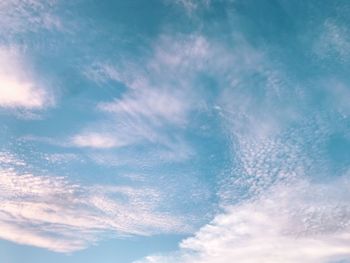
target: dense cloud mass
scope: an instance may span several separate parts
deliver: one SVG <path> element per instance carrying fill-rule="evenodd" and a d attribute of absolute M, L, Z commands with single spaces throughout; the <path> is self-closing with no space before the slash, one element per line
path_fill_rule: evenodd
<path fill-rule="evenodd" d="M 262 196 L 235 206 L 226 207 L 224 212 L 216 217 L 211 223 L 204 226 L 193 237 L 186 239 L 180 244 L 181 250 L 174 255 L 162 256 L 151 256 L 140 262 L 228 262 L 235 261 L 247 263 L 254 262 L 258 259 L 263 262 L 344 262 L 349 256 L 349 237 L 350 209 L 346 201 L 348 197 L 348 179 L 342 178 L 331 185 L 320 185 L 302 181 L 297 181 L 290 185 L 276 185 Z"/>

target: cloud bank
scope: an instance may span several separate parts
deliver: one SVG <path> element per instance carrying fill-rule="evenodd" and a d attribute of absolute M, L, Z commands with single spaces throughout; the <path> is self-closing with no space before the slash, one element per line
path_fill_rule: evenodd
<path fill-rule="evenodd" d="M 212 222 L 204 226 L 192 237 L 181 242 L 180 251 L 168 256 L 150 256 L 138 262 L 149 263 L 168 262 L 215 263 L 227 263 L 231 262 L 252 263 L 258 261 L 264 263 L 278 263 L 282 262 L 291 263 L 303 262 L 307 263 L 338 262 L 344 262 L 350 255 L 350 237 L 349 233 L 350 223 L 349 190 L 349 180 L 345 177 L 330 184 L 314 184 L 300 179 L 288 185 L 283 184 L 274 186 L 271 190 L 260 196 L 236 206 L 225 207 L 225 212 L 216 216 Z"/>

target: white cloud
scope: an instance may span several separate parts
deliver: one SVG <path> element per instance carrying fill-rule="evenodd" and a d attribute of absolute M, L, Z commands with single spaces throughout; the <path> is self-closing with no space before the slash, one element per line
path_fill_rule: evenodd
<path fill-rule="evenodd" d="M 9 44 L 0 46 L 0 108 L 5 108 L 9 110 L 16 116 L 23 119 L 39 119 L 41 116 L 33 110 L 39 110 L 55 104 L 52 92 L 47 89 L 47 84 L 42 77 L 32 71 L 31 63 L 26 59 L 25 52 L 16 46 L 18 34 L 22 34 L 29 31 L 36 32 L 41 29 L 51 30 L 61 28 L 61 22 L 59 18 L 53 14 L 53 10 L 56 4 L 56 0 L 43 1 L 39 0 L 9 0 L 5 1 L 0 1 L 0 32 L 3 37 L 3 42 Z"/>
<path fill-rule="evenodd" d="M 332 184 L 315 184 L 304 181 L 297 181 L 289 185 L 278 185 L 263 195 L 231 207 L 226 207 L 226 211 L 215 218 L 211 223 L 204 226 L 192 237 L 184 240 L 180 245 L 181 249 L 176 253 L 169 255 L 150 256 L 138 262 L 159 263 L 169 262 L 214 263 L 228 263 L 232 262 L 249 263 L 254 263 L 258 261 L 264 263 L 278 263 L 282 262 L 289 263 L 318 263 L 335 262 L 335 260 L 347 260 L 350 255 L 350 237 L 349 233 L 350 227 L 349 182 L 343 178 Z"/>
<path fill-rule="evenodd" d="M 36 79 L 29 69 L 29 63 L 22 58 L 18 49 L 14 48 L 0 47 L 0 107 L 14 109 L 41 109 L 53 104 L 53 97 L 38 79 Z"/>
<path fill-rule="evenodd" d="M 110 148 L 120 146 L 124 145 L 122 143 L 118 143 L 115 138 L 110 135 L 106 134 L 106 135 L 98 133 L 88 133 L 84 134 L 80 134 L 73 137 L 72 140 L 73 145 L 80 147 L 102 148 Z"/>
<path fill-rule="evenodd" d="M 98 108 L 108 113 L 122 114 L 135 119 L 145 118 L 149 122 L 157 126 L 161 125 L 162 122 L 171 123 L 180 123 L 184 121 L 186 117 L 186 111 L 188 110 L 188 106 L 181 97 L 181 95 L 171 94 L 172 91 L 145 89 L 141 89 L 120 100 L 117 100 L 113 102 L 99 104 Z"/>
<path fill-rule="evenodd" d="M 107 166 L 119 166 L 140 167 L 149 166 L 163 162 L 171 162 L 174 164 L 180 162 L 186 161 L 193 157 L 195 153 L 193 149 L 188 145 L 180 140 L 175 140 L 172 144 L 168 143 L 166 147 L 157 145 L 159 146 L 150 147 L 146 149 L 135 152 L 129 149 L 119 149 L 115 152 L 111 153 L 99 152 L 92 152 L 88 154 L 88 157 L 95 162 L 100 165 Z"/>
<path fill-rule="evenodd" d="M 9 165 L 12 166 L 22 166 L 26 165 L 26 163 L 18 158 L 13 154 L 7 151 L 0 151 L 0 165 L 3 166 Z"/>
<path fill-rule="evenodd" d="M 41 108 L 44 102 L 43 100 L 44 94 L 38 89 L 34 87 L 32 83 L 28 83 L 20 81 L 14 78 L 10 78 L 5 75 L 0 75 L 1 88 L 0 97 L 0 105 L 4 107 L 14 107 L 37 108 Z"/>
<path fill-rule="evenodd" d="M 187 227 L 180 218 L 174 217 L 165 212 L 158 212 L 157 207 L 162 198 L 156 190 L 149 188 L 135 188 L 124 186 L 101 185 L 85 186 L 69 182 L 66 178 L 51 176 L 38 176 L 28 173 L 20 172 L 12 167 L 0 169 L 0 198 L 1 202 L 0 213 L 0 238 L 23 244 L 41 247 L 60 252 L 69 252 L 85 248 L 90 245 L 105 237 L 113 237 L 135 235 L 149 235 L 167 232 L 179 232 L 188 231 Z M 9 162 L 7 157 L 4 164 Z"/>
<path fill-rule="evenodd" d="M 189 122 L 188 118 L 191 112 L 200 108 L 200 103 L 197 99 L 196 91 L 192 89 L 193 79 L 198 72 L 203 69 L 208 55 L 209 44 L 204 37 L 194 35 L 189 37 L 162 37 L 154 44 L 153 56 L 146 59 L 142 65 L 122 62 L 114 66 L 112 62 L 94 63 L 82 72 L 86 77 L 101 85 L 111 80 L 123 83 L 128 89 L 119 97 L 111 101 L 98 103 L 97 109 L 105 113 L 107 117 L 96 125 L 92 125 L 74 136 L 72 141 L 75 146 L 105 148 L 136 145 L 144 142 L 152 143 L 174 149 L 173 141 L 181 141 L 181 145 L 185 144 L 172 130 L 176 132 L 185 128 Z M 101 122 L 104 130 L 101 133 Z"/>
<path fill-rule="evenodd" d="M 324 149 L 323 143 L 331 130 L 326 118 L 318 113 L 313 116 L 313 111 L 306 116 L 304 107 L 303 116 L 299 115 L 299 108 L 304 103 L 299 99 L 297 90 L 283 74 L 282 70 L 269 65 L 269 60 L 253 50 L 249 56 L 246 48 L 239 54 L 234 53 L 229 59 L 238 67 L 227 67 L 224 59 L 220 65 L 216 64 L 213 71 L 223 68 L 231 85 L 221 94 L 220 105 L 215 108 L 220 114 L 227 132 L 228 139 L 232 144 L 232 168 L 222 178 L 219 194 L 224 212 L 219 214 L 212 222 L 204 226 L 192 237 L 181 242 L 179 251 L 166 255 L 156 255 L 148 257 L 138 262 L 226 263 L 236 262 L 243 263 L 259 262 L 274 263 L 286 262 L 291 263 L 324 263 L 347 259 L 350 255 L 350 207 L 347 203 L 350 201 L 348 175 L 334 182 L 321 183 L 323 178 L 314 179 L 311 170 L 317 164 L 326 165 L 320 160 L 316 160 Z M 298 106 L 289 104 L 291 98 L 296 99 Z"/>

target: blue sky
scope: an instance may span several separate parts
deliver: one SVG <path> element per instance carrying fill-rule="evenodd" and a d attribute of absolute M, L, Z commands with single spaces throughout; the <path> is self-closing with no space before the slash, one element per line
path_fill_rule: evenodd
<path fill-rule="evenodd" d="M 118 0 L 114 1 L 76 0 L 7 0 L 0 3 L 0 262 L 12 263 L 29 262 L 176 263 L 254 263 L 258 261 L 264 263 L 346 263 L 350 257 L 350 102 L 350 44 L 349 17 L 350 5 L 349 1 L 225 0 Z"/>

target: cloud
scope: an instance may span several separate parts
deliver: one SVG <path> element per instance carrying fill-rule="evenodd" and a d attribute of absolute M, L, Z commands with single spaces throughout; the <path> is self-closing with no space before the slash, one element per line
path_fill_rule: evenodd
<path fill-rule="evenodd" d="M 50 176 L 40 176 L 25 172 L 28 166 L 9 153 L 5 152 L 1 154 L 0 165 L 0 198 L 1 202 L 0 215 L 0 228 L 4 230 L 0 234 L 0 238 L 18 243 L 40 247 L 59 252 L 70 252 L 86 248 L 103 238 L 122 237 L 133 235 L 149 235 L 163 233 L 181 233 L 190 230 L 180 217 L 173 216 L 166 212 L 158 211 L 158 206 L 162 201 L 162 195 L 155 189 L 148 187 L 140 187 L 136 188 L 120 185 L 99 185 L 85 186 L 71 182 L 64 177 Z"/>
<path fill-rule="evenodd" d="M 212 222 L 204 226 L 191 237 L 182 241 L 179 250 L 171 254 L 150 256 L 137 262 L 158 263 L 156 262 L 227 263 L 233 262 L 246 263 L 255 262 L 278 263 L 282 262 L 297 263 L 335 262 L 349 258 L 350 231 L 349 182 L 349 174 L 345 174 L 342 178 L 337 178 L 333 175 L 328 175 L 331 179 L 327 182 L 320 172 L 328 163 L 323 155 L 325 151 L 325 143 L 334 129 L 328 117 L 321 112 L 316 112 L 308 103 L 307 99 L 300 97 L 296 84 L 284 74 L 283 68 L 276 68 L 264 54 L 249 49 L 249 45 L 244 48 L 233 51 L 228 60 L 217 61 L 208 71 L 217 73 L 222 68 L 220 76 L 225 76 L 221 80 L 228 88 L 223 88 L 215 108 L 220 115 L 228 138 L 232 163 L 219 181 L 219 192 L 220 204 L 224 211 L 218 214 Z M 228 66 L 227 61 L 231 61 L 237 67 Z M 211 54 L 206 55 L 210 62 Z"/>
<path fill-rule="evenodd" d="M 195 36 L 173 38 L 165 36 L 161 37 L 154 45 L 152 56 L 144 59 L 141 68 L 139 63 L 129 61 L 116 64 L 112 62 L 95 62 L 82 72 L 85 76 L 99 85 L 103 85 L 109 81 L 115 81 L 123 84 L 128 89 L 112 100 L 98 103 L 96 109 L 105 114 L 105 119 L 100 120 L 97 125 L 92 124 L 76 135 L 72 136 L 71 142 L 76 146 L 96 148 L 109 148 L 127 146 L 133 146 L 149 143 L 175 149 L 173 141 L 179 141 L 182 146 L 185 142 L 178 136 L 188 125 L 191 112 L 198 110 L 200 104 L 192 87 L 195 75 L 204 67 L 209 47 L 206 39 L 200 36 Z"/>
<path fill-rule="evenodd" d="M 184 121 L 188 105 L 182 101 L 180 95 L 172 94 L 168 91 L 160 90 L 151 90 L 153 89 L 146 90 L 142 89 L 119 100 L 115 100 L 114 102 L 102 103 L 98 105 L 99 109 L 106 112 L 111 113 L 127 115 L 131 118 L 145 118 L 156 126 L 160 125 L 164 122 L 173 123 L 180 123 Z"/>
<path fill-rule="evenodd" d="M 214 41 L 210 41 L 199 34 L 188 35 L 162 35 L 154 42 L 152 54 L 144 58 L 135 58 L 128 61 L 116 61 L 95 62 L 83 70 L 83 75 L 101 86 L 110 81 L 121 83 L 126 87 L 126 91 L 121 91 L 119 96 L 110 101 L 101 102 L 97 104 L 97 109 L 105 113 L 105 120 L 100 120 L 97 125 L 92 124 L 76 135 L 77 137 L 91 138 L 91 147 L 95 144 L 93 139 L 100 133 L 100 137 L 108 138 L 108 146 L 113 147 L 138 145 L 142 143 L 152 143 L 174 148 L 172 141 L 181 141 L 179 134 L 191 127 L 193 113 L 211 110 L 207 100 L 208 92 L 200 81 L 201 76 L 208 75 L 221 83 L 226 81 L 229 76 L 236 76 L 239 70 L 246 67 L 256 67 L 255 60 L 256 52 L 244 49 L 244 52 L 234 52 Z M 231 67 L 235 62 L 240 63 L 241 67 Z M 104 129 L 101 133 L 101 125 Z"/>
<path fill-rule="evenodd" d="M 52 94 L 50 94 L 48 90 L 44 88 L 42 83 L 28 70 L 30 65 L 21 55 L 20 51 L 14 47 L 0 47 L 0 107 L 10 109 L 18 109 L 33 110 L 42 109 L 51 105 L 54 103 Z"/>
<path fill-rule="evenodd" d="M 88 157 L 95 162 L 100 165 L 107 166 L 122 166 L 137 167 L 152 166 L 161 162 L 166 162 L 175 164 L 183 162 L 188 160 L 196 154 L 192 148 L 192 147 L 180 140 L 175 140 L 173 144 L 168 144 L 167 147 L 161 146 L 156 146 L 150 147 L 146 149 L 141 149 L 136 152 L 131 149 L 119 149 L 113 153 L 97 152 L 92 152 L 88 154 Z M 106 149 L 105 147 L 100 149 Z"/>
<path fill-rule="evenodd" d="M 211 0 L 168 0 L 169 2 L 174 3 L 181 6 L 182 7 L 186 10 L 186 12 L 190 13 L 190 14 L 197 10 L 201 8 L 207 8 L 210 6 Z"/>
<path fill-rule="evenodd" d="M 159 138 L 159 128 L 169 124 L 176 125 L 183 123 L 171 118 L 178 115 L 180 120 L 191 120 L 191 113 L 202 108 L 197 106 L 202 97 L 187 91 L 201 90 L 196 81 L 201 73 L 215 79 L 222 89 L 215 108 L 222 118 L 231 148 L 232 166 L 219 184 L 220 205 L 226 210 L 217 216 L 212 222 L 203 227 L 192 237 L 181 242 L 179 251 L 169 255 L 151 256 L 140 262 L 199 262 L 203 263 L 234 262 L 277 262 L 305 263 L 328 262 L 349 256 L 349 246 L 350 238 L 347 233 L 350 219 L 347 189 L 349 185 L 345 178 L 329 185 L 313 182 L 312 168 L 317 164 L 325 165 L 317 160 L 323 150 L 322 145 L 331 128 L 326 125 L 327 117 L 316 113 L 300 96 L 297 86 L 283 71 L 283 67 L 278 68 L 262 53 L 252 48 L 242 39 L 235 40 L 235 48 L 224 47 L 201 36 L 192 36 L 187 38 L 163 37 L 154 48 L 154 56 L 148 61 L 142 64 L 149 74 L 138 74 L 143 71 L 133 69 L 138 78 L 123 73 L 117 66 L 113 71 L 108 65 L 108 71 L 100 70 L 95 72 L 103 72 L 97 80 L 110 77 L 125 84 L 131 89 L 122 96 L 111 102 L 99 104 L 100 110 L 116 115 L 118 120 L 128 121 L 144 129 L 142 134 L 152 142 Z M 171 113 L 157 111 L 157 99 L 152 99 L 153 94 L 161 96 L 163 91 L 178 98 L 184 108 L 188 107 L 184 114 L 170 107 Z M 167 99 L 164 104 L 160 103 L 162 109 L 169 103 Z M 150 94 L 150 98 L 141 94 Z M 297 105 L 290 101 L 298 101 Z"/>
<path fill-rule="evenodd" d="M 82 162 L 83 162 L 83 159 L 80 158 L 79 155 L 71 153 L 54 153 L 50 154 L 42 154 L 41 158 L 51 164 L 61 164 L 59 165 L 70 163 L 75 161 Z"/>
<path fill-rule="evenodd" d="M 11 166 L 15 165 L 16 166 L 25 166 L 26 164 L 25 162 L 19 159 L 14 155 L 7 151 L 0 151 L 0 164 L 3 166 L 9 165 Z"/>
<path fill-rule="evenodd" d="M 350 35 L 347 27 L 333 19 L 326 19 L 321 30 L 321 33 L 314 46 L 314 52 L 322 59 L 331 59 L 331 60 L 335 59 L 343 63 L 349 61 L 350 51 L 349 53 L 350 45 Z"/>
<path fill-rule="evenodd" d="M 235 206 L 225 207 L 225 212 L 219 215 L 210 223 L 204 226 L 192 237 L 181 242 L 179 251 L 171 255 L 160 255 L 150 256 L 138 262 L 155 262 L 227 263 L 231 262 L 252 263 L 258 261 L 264 263 L 295 263 L 302 262 L 309 263 L 334 262 L 344 260 L 350 257 L 350 237 L 349 233 L 350 227 L 349 182 L 346 178 L 341 178 L 336 182 L 329 184 L 316 184 L 298 179 L 294 183 L 277 185 L 266 193 L 247 202 L 243 202 Z"/>
<path fill-rule="evenodd" d="M 72 140 L 73 145 L 80 147 L 102 148 L 110 148 L 120 146 L 124 145 L 122 143 L 118 143 L 115 138 L 110 135 L 105 135 L 98 133 L 88 133 L 86 134 L 80 134 L 73 137 Z"/>
<path fill-rule="evenodd" d="M 61 29 L 62 23 L 58 16 L 56 16 L 54 12 L 54 8 L 58 1 L 52 0 L 45 1 L 37 0 L 9 0 L 5 1 L 0 1 L 0 23 L 1 27 L 0 32 L 7 34 L 7 38 L 12 38 L 15 34 L 31 31 L 36 31 L 40 29 Z"/>

